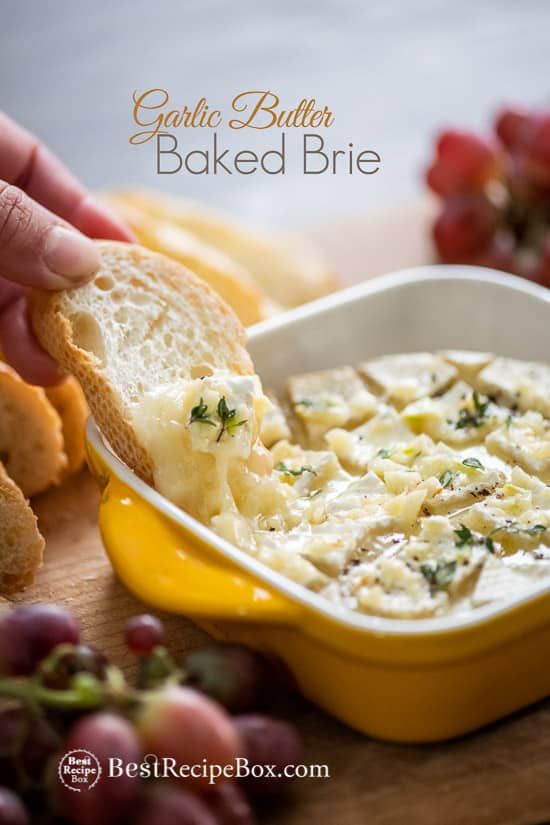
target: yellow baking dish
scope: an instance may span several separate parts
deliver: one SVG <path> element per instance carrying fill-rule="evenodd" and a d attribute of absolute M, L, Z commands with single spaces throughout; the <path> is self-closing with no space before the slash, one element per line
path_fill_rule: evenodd
<path fill-rule="evenodd" d="M 103 541 L 115 570 L 128 587 L 148 605 L 193 617 L 216 636 L 239 641 L 279 654 L 291 668 L 305 696 L 356 729 L 383 739 L 406 742 L 427 742 L 459 736 L 550 694 L 550 585 L 541 585 L 516 600 L 500 601 L 464 615 L 418 620 L 395 620 L 357 614 L 335 606 L 268 568 L 213 533 L 137 478 L 109 449 L 92 420 L 87 429 L 88 461 L 103 490 L 99 518 Z M 510 276 L 469 267 L 426 267 L 399 273 L 362 284 L 255 326 L 250 332 L 248 345 L 265 386 L 278 390 L 289 373 L 353 363 L 372 355 L 425 349 L 470 348 L 533 360 L 549 360 L 550 292 Z"/>

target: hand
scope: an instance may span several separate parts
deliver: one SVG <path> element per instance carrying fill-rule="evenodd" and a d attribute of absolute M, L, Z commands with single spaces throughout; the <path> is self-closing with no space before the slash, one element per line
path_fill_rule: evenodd
<path fill-rule="evenodd" d="M 26 287 L 56 290 L 79 285 L 93 276 L 99 267 L 98 251 L 90 238 L 105 238 L 124 241 L 134 240 L 130 232 L 105 208 L 93 199 L 83 187 L 60 162 L 32 135 L 0 112 L 0 347 L 5 358 L 27 382 L 48 386 L 58 382 L 61 377 L 53 360 L 38 344 L 29 322 L 26 301 Z"/>

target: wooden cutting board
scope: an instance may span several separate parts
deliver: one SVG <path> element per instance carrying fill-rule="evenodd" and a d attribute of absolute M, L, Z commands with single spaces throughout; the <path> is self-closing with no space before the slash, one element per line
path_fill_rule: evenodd
<path fill-rule="evenodd" d="M 307 704 L 295 712 L 295 720 L 306 740 L 308 762 L 328 764 L 331 779 L 297 781 L 289 797 L 262 813 L 261 821 L 270 824 L 301 825 L 319 820 L 330 825 L 537 825 L 550 821 L 550 700 L 467 738 L 440 745 L 416 747 L 384 744 L 359 735 Z M 98 494 L 92 479 L 85 471 L 63 487 L 41 497 L 35 504 L 47 542 L 46 561 L 33 586 L 15 601 L 53 601 L 67 605 L 80 619 L 87 639 L 99 645 L 129 672 L 134 662 L 123 646 L 122 631 L 126 618 L 144 609 L 114 577 L 103 551 L 96 524 Z M 432 207 L 429 203 L 381 213 L 338 225 L 313 229 L 309 233 L 323 245 L 334 267 L 350 283 L 399 268 L 430 262 L 431 254 L 427 233 Z M 169 647 L 175 654 L 204 642 L 208 637 L 187 619 L 165 615 Z"/>

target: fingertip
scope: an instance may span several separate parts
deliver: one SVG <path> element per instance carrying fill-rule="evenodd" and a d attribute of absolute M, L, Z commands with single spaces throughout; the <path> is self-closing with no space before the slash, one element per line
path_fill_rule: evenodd
<path fill-rule="evenodd" d="M 136 242 L 136 238 L 129 228 L 114 214 L 105 206 L 89 194 L 81 201 L 71 219 L 71 223 L 82 232 L 92 238 L 114 240 L 132 243 Z"/>
<path fill-rule="evenodd" d="M 53 289 L 68 288 L 80 285 L 89 280 L 99 269 L 101 260 L 98 248 L 90 238 L 71 227 L 59 226 L 54 226 L 46 233 L 43 243 L 43 259 L 51 276 L 45 286 Z"/>
<path fill-rule="evenodd" d="M 28 383 L 41 386 L 54 386 L 64 379 L 53 358 L 42 349 L 33 331 L 28 314 L 26 299 L 22 297 L 5 307 L 0 316 L 0 343 L 5 359 L 19 374 Z"/>

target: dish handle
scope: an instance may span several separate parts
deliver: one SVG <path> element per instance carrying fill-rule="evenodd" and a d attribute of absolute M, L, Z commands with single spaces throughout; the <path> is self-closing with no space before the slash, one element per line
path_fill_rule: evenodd
<path fill-rule="evenodd" d="M 162 610 L 184 614 L 199 619 L 241 621 L 287 625 L 295 623 L 299 606 L 284 596 L 270 589 L 234 564 L 182 525 L 171 520 L 138 494 L 114 474 L 106 481 L 104 472 L 98 473 L 99 467 L 91 460 L 92 470 L 104 488 L 99 511 L 99 525 L 104 545 L 115 570 L 127 587 L 144 602 Z"/>

